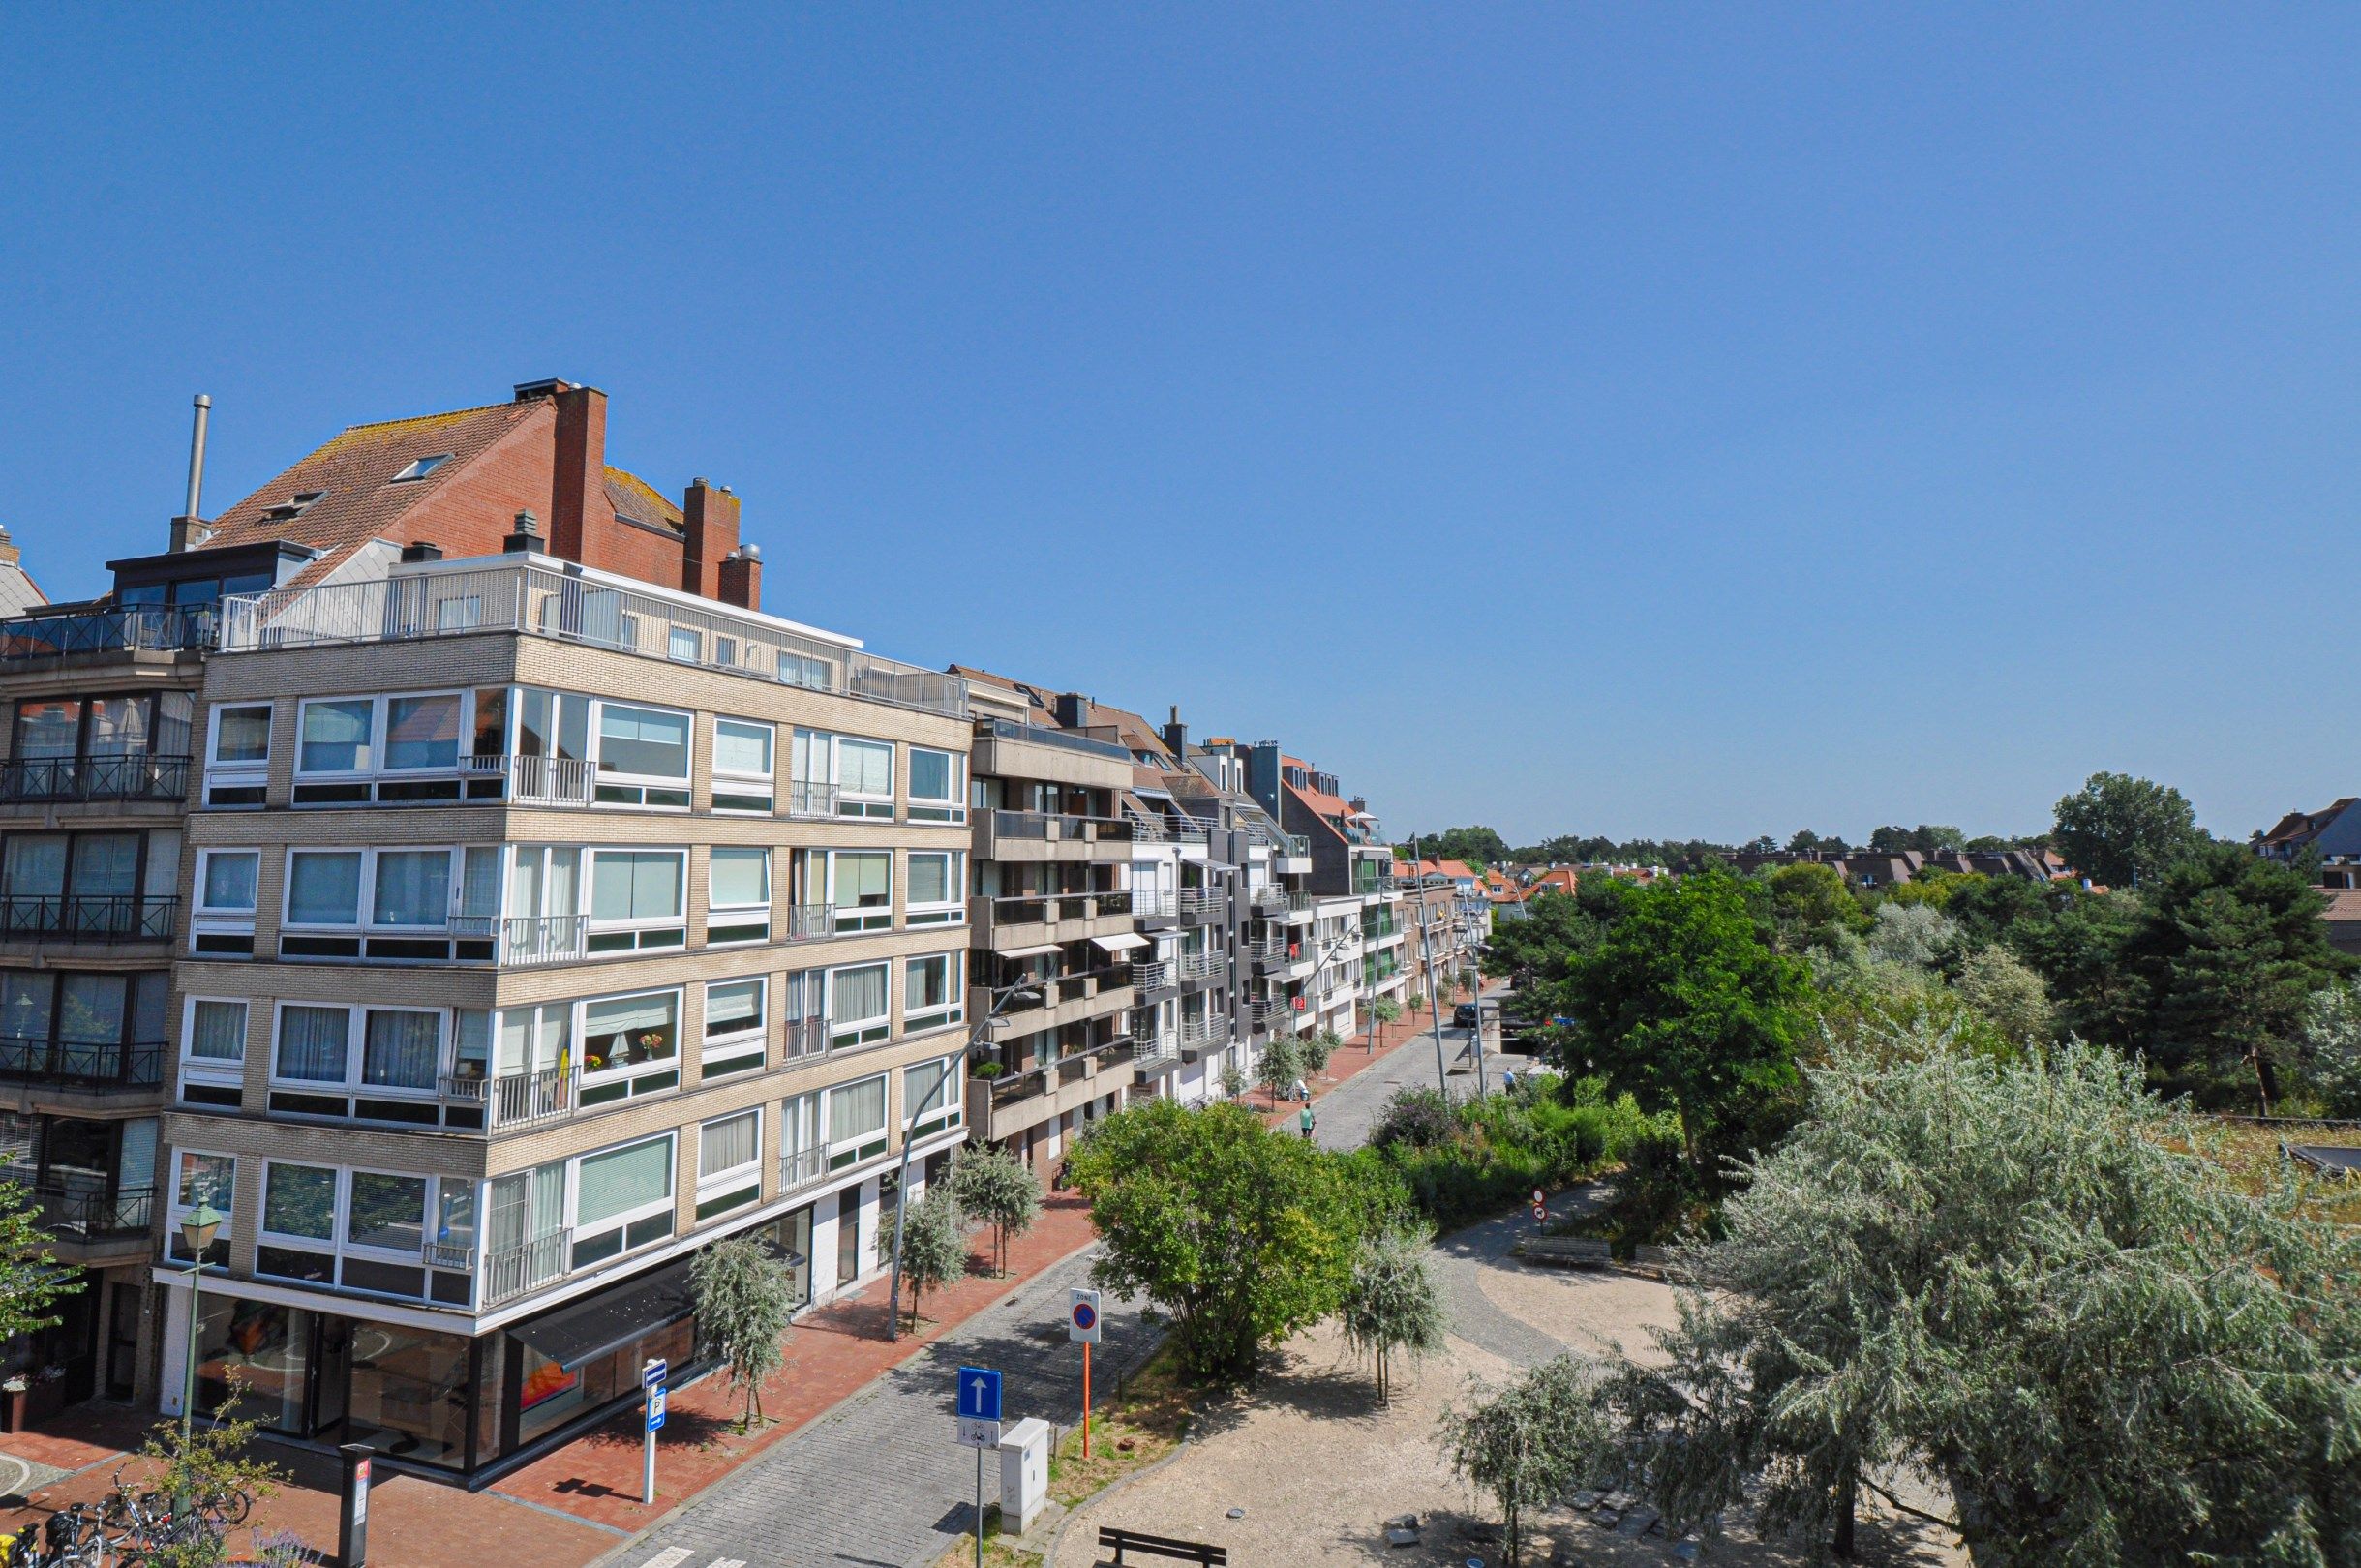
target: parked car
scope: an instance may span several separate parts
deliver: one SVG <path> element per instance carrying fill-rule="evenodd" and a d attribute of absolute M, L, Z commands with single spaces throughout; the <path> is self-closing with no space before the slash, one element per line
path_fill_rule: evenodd
<path fill-rule="evenodd" d="M 1472 1029 L 1476 1027 L 1478 1020 L 1478 1005 L 1473 1002 L 1463 1002 L 1456 1005 L 1453 1015 L 1453 1023 L 1455 1027 Z"/>

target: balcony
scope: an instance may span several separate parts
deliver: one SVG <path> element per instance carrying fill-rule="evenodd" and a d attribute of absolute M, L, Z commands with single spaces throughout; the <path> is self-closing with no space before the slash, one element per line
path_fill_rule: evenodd
<path fill-rule="evenodd" d="M 1127 890 L 1112 890 L 1090 892 L 1007 895 L 970 899 L 968 917 L 983 945 L 1005 950 L 1129 933 L 1132 924 L 1134 897 Z"/>
<path fill-rule="evenodd" d="M 444 1101 L 460 1106 L 478 1105 L 484 1129 L 529 1126 L 564 1118 L 575 1110 L 578 1073 L 572 1066 L 499 1075 L 490 1078 L 462 1076 L 441 1078 L 439 1088 Z"/>
<path fill-rule="evenodd" d="M 1125 819 L 1002 809 L 979 813 L 976 853 L 988 859 L 1015 861 L 1071 860 L 1124 862 L 1130 859 L 1135 825 Z"/>
<path fill-rule="evenodd" d="M 595 798 L 596 763 L 582 760 L 533 755 L 481 754 L 460 759 L 459 769 L 469 800 L 501 799 L 514 805 L 573 808 L 590 806 Z"/>
<path fill-rule="evenodd" d="M 805 820 L 832 820 L 838 816 L 840 790 L 837 784 L 803 780 L 789 780 L 785 787 L 787 815 L 792 818 Z"/>
<path fill-rule="evenodd" d="M 566 1227 L 511 1247 L 484 1252 L 481 1282 L 482 1306 L 487 1309 L 553 1284 L 563 1278 L 571 1249 L 571 1229 Z"/>
<path fill-rule="evenodd" d="M 1227 893 L 1220 888 L 1195 888 L 1183 887 L 1177 890 L 1177 909 L 1183 923 L 1201 924 L 1220 919 L 1226 911 Z"/>
<path fill-rule="evenodd" d="M 783 1194 L 819 1180 L 828 1173 L 828 1151 L 823 1147 L 814 1147 L 781 1153 L 779 1163 L 779 1193 Z"/>
<path fill-rule="evenodd" d="M 1142 922 L 1168 924 L 1178 920 L 1177 892 L 1170 889 L 1144 890 L 1135 889 L 1132 893 L 1134 917 Z"/>
<path fill-rule="evenodd" d="M 104 1256 L 140 1256 L 150 1250 L 155 1190 L 151 1187 L 112 1189 L 80 1187 L 52 1181 L 34 1187 L 32 1196 L 39 1225 L 54 1240 L 67 1262 L 93 1262 Z"/>
<path fill-rule="evenodd" d="M 74 1040 L 31 1039 L 19 1036 L 0 1036 L 0 1083 L 45 1084 L 101 1094 L 116 1091 L 150 1093 L 164 1086 L 164 1059 L 170 1046 L 160 1040 L 96 1044 Z"/>
<path fill-rule="evenodd" d="M 993 1026 L 1006 1038 L 1016 1038 L 1130 1010 L 1135 998 L 1135 970 L 1131 965 L 1028 983 L 1041 987 L 1042 994 L 1035 1000 L 1011 1004 L 1000 1013 Z M 973 1011 L 981 1017 L 988 1008 L 987 993 L 977 992 Z"/>
<path fill-rule="evenodd" d="M 1227 1017 L 1210 1016 L 1181 1019 L 1176 1034 L 1176 1042 L 1185 1059 L 1194 1061 L 1207 1052 L 1223 1049 L 1229 1043 L 1232 1035 Z"/>
<path fill-rule="evenodd" d="M 997 1141 L 1075 1109 L 1125 1086 L 1130 1080 L 1114 1070 L 1135 1062 L 1136 1046 L 1126 1034 L 1000 1078 L 971 1081 L 970 1112 L 988 1129 L 983 1135 Z"/>
<path fill-rule="evenodd" d="M 38 803 L 136 802 L 141 801 L 177 802 L 186 800 L 190 763 L 189 757 L 141 754 L 12 758 L 0 764 L 0 802 Z"/>
<path fill-rule="evenodd" d="M 497 963 L 504 967 L 531 967 L 583 960 L 587 955 L 587 917 L 579 914 L 507 917 L 455 917 L 449 921 L 454 937 L 495 940 Z"/>
<path fill-rule="evenodd" d="M 0 894 L 0 941 L 53 941 L 103 943 L 167 942 L 172 936 L 179 900 L 176 896 L 152 897 L 134 894 L 83 895 Z"/>
<path fill-rule="evenodd" d="M 0 621 L 0 661 L 12 662 L 140 653 L 173 654 L 208 650 L 217 645 L 220 618 L 215 607 L 135 606 L 27 616 Z"/>
<path fill-rule="evenodd" d="M 220 607 L 220 649 L 229 654 L 325 646 L 418 641 L 493 632 L 529 635 L 958 718 L 969 711 L 965 680 L 798 632 L 780 620 L 684 595 L 665 593 L 608 574 L 530 558 L 492 564 L 432 563 L 377 581 L 279 589 L 227 598 Z"/>

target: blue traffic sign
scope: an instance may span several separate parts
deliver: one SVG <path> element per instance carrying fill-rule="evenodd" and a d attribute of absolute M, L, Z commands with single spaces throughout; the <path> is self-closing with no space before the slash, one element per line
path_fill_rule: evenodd
<path fill-rule="evenodd" d="M 961 1419 L 1000 1422 L 1002 1411 L 1002 1375 L 999 1372 L 964 1366 L 958 1371 L 956 1387 L 957 1414 Z"/>
<path fill-rule="evenodd" d="M 643 1368 L 643 1387 L 647 1389 L 654 1389 L 668 1381 L 668 1362 L 662 1358 L 647 1360 Z"/>
<path fill-rule="evenodd" d="M 651 1433 L 665 1426 L 667 1409 L 667 1388 L 659 1383 L 651 1389 L 648 1396 L 646 1411 L 646 1430 Z"/>

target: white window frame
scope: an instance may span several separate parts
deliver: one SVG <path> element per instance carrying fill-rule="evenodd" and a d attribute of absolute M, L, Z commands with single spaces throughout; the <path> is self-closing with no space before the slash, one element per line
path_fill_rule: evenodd
<path fill-rule="evenodd" d="M 881 1071 L 827 1087 L 823 1092 L 825 1111 L 823 1132 L 832 1169 L 882 1152 L 888 1141 L 893 1120 L 891 1072 Z M 870 1083 L 880 1085 L 881 1117 L 877 1128 L 848 1134 L 835 1126 L 832 1106 L 838 1094 Z"/>
<path fill-rule="evenodd" d="M 912 758 L 923 752 L 945 756 L 950 759 L 951 792 L 947 798 L 920 797 L 915 792 L 915 768 L 905 765 L 905 770 L 910 776 L 904 787 L 909 791 L 905 815 L 908 821 L 960 825 L 967 821 L 966 792 L 967 757 L 965 753 L 913 744 L 908 749 Z"/>
<path fill-rule="evenodd" d="M 905 899 L 902 915 L 903 927 L 960 925 L 965 923 L 966 909 L 964 896 L 966 873 L 965 852 L 957 850 L 913 850 L 905 851 L 904 880 Z M 946 887 L 951 896 L 945 901 L 920 903 L 909 895 L 910 870 L 921 858 L 947 858 Z"/>
<path fill-rule="evenodd" d="M 821 1013 L 826 1020 L 831 1051 L 856 1048 L 882 1042 L 890 1038 L 896 967 L 891 960 L 882 959 L 827 968 Z M 887 980 L 883 988 L 884 1012 L 842 1024 L 834 1017 L 834 1003 L 840 976 L 872 969 L 882 970 Z"/>
<path fill-rule="evenodd" d="M 184 1201 L 184 1161 L 192 1157 L 227 1161 L 228 1171 L 223 1195 L 227 1200 L 214 1206 L 223 1217 L 215 1237 L 217 1246 L 235 1236 L 235 1201 L 238 1156 L 225 1151 L 174 1147 L 170 1152 L 169 1183 L 170 1200 L 165 1233 L 166 1258 L 185 1262 L 190 1256 L 183 1245 L 181 1223 L 198 1205 Z"/>
<path fill-rule="evenodd" d="M 695 1221 L 701 1224 L 727 1212 L 760 1202 L 763 1161 L 763 1107 L 756 1105 L 699 1122 Z M 709 1174 L 704 1167 L 709 1130 L 720 1124 L 751 1117 L 754 1127 L 753 1151 L 747 1161 Z"/>
<path fill-rule="evenodd" d="M 596 771 L 591 802 L 597 806 L 686 813 L 690 808 L 697 728 L 694 711 L 659 704 L 591 697 L 586 743 Z M 611 766 L 604 757 L 603 716 L 611 709 L 661 714 L 684 720 L 686 729 L 681 773 L 678 777 L 628 772 Z M 678 799 L 650 799 L 651 790 L 679 796 Z"/>
<path fill-rule="evenodd" d="M 585 924 L 585 950 L 593 954 L 629 951 L 677 950 L 686 946 L 689 869 L 687 848 L 656 845 L 614 845 L 585 846 L 579 877 Z M 680 871 L 678 879 L 679 902 L 672 916 L 602 919 L 595 914 L 598 857 L 607 855 L 678 857 Z M 599 938 L 628 934 L 628 943 L 600 943 Z"/>
<path fill-rule="evenodd" d="M 461 772 L 469 757 L 474 719 L 474 691 L 469 688 L 431 688 L 422 690 L 370 693 L 326 694 L 299 699 L 293 760 L 295 779 L 308 782 L 352 782 L 380 778 L 438 777 Z M 457 731 L 452 763 L 396 769 L 385 763 L 391 701 L 451 698 L 457 704 Z M 371 704 L 370 767 L 348 769 L 308 769 L 304 767 L 303 740 L 305 718 L 312 706 L 365 703 Z"/>
<path fill-rule="evenodd" d="M 297 1251 L 329 1260 L 327 1280 L 309 1281 L 269 1271 L 257 1251 L 255 1272 L 257 1279 L 280 1280 L 352 1293 L 400 1300 L 434 1300 L 430 1269 L 450 1265 L 434 1259 L 433 1251 L 447 1193 L 465 1191 L 480 1213 L 480 1195 L 472 1179 L 365 1166 L 347 1166 L 301 1160 L 265 1159 L 257 1228 L 257 1246 Z M 377 1247 L 352 1240 L 348 1234 L 356 1179 L 373 1176 L 421 1184 L 420 1246 L 415 1250 Z M 329 1172 L 335 1179 L 328 1238 L 270 1230 L 268 1219 L 269 1181 L 273 1170 L 282 1166 Z M 347 1281 L 344 1266 L 348 1259 L 412 1267 L 421 1270 L 417 1292 L 389 1291 Z M 472 1257 L 476 1243 L 467 1249 Z"/>
<path fill-rule="evenodd" d="M 894 923 L 893 892 L 894 858 L 891 849 L 864 847 L 843 847 L 825 850 L 826 901 L 830 905 L 832 929 L 837 933 L 892 930 Z M 882 905 L 855 905 L 841 902 L 837 895 L 837 864 L 840 857 L 883 857 L 886 863 L 886 902 Z"/>
<path fill-rule="evenodd" d="M 828 1090 L 817 1088 L 784 1098 L 779 1103 L 780 1152 L 780 1184 L 782 1192 L 816 1179 L 828 1169 L 828 1140 L 826 1134 Z M 791 1147 L 788 1141 L 805 1122 L 808 1126 L 809 1139 Z M 798 1108 L 808 1104 L 807 1116 Z"/>
<path fill-rule="evenodd" d="M 904 1035 L 923 1033 L 956 1025 L 964 1021 L 964 951 L 908 955 L 901 962 L 901 975 Z M 916 1014 L 909 1012 L 909 978 L 913 969 L 939 961 L 947 965 L 950 982 L 948 989 L 950 1000 L 943 1006 Z"/>
<path fill-rule="evenodd" d="M 712 810 L 717 814 L 770 816 L 776 803 L 775 781 L 778 769 L 777 725 L 767 721 L 715 714 L 711 746 L 712 768 Z M 723 767 L 720 759 L 722 729 L 726 724 L 765 732 L 770 766 L 759 774 Z"/>
<path fill-rule="evenodd" d="M 760 1067 L 766 1057 L 770 1015 L 768 976 L 759 975 L 706 981 L 704 990 L 705 1017 L 700 1056 L 706 1077 L 714 1076 L 717 1066 L 723 1072 Z M 712 994 L 716 988 L 754 985 L 756 996 L 755 1023 L 716 1037 L 711 1025 Z"/>
<path fill-rule="evenodd" d="M 772 858 L 770 846 L 754 845 L 716 844 L 708 848 L 708 894 L 707 946 L 723 947 L 769 941 L 771 933 L 771 911 L 773 898 Z M 713 866 L 718 856 L 755 853 L 762 857 L 763 893 L 759 902 L 747 904 L 726 904 L 719 901 L 713 879 Z"/>
<path fill-rule="evenodd" d="M 269 1042 L 268 1081 L 272 1090 L 355 1099 L 439 1101 L 441 1081 L 447 1075 L 454 1035 L 450 1009 L 366 1003 L 342 1003 L 281 998 L 273 1003 L 272 1027 Z M 423 1089 L 365 1082 L 368 1014 L 377 1011 L 426 1014 L 437 1019 L 436 1080 Z M 291 1008 L 345 1011 L 348 1016 L 343 1080 L 287 1078 L 279 1071 L 279 1045 L 283 1037 L 284 1015 Z"/>
<path fill-rule="evenodd" d="M 225 789 L 250 789 L 267 792 L 272 739 L 275 732 L 276 703 L 270 700 L 215 704 L 208 711 L 205 748 L 204 801 L 208 807 L 234 809 L 261 809 L 267 802 L 262 798 L 227 802 L 215 799 L 218 791 Z M 221 719 L 226 711 L 260 709 L 266 715 L 264 755 L 259 759 L 222 760 L 220 756 Z"/>
<path fill-rule="evenodd" d="M 232 1087 L 242 1086 L 253 1010 L 252 998 L 193 995 L 184 998 L 179 1062 L 183 1079 Z M 239 1055 L 231 1060 L 193 1055 L 196 1010 L 200 1004 L 238 1007 L 245 1023 L 239 1034 Z"/>
<path fill-rule="evenodd" d="M 960 1125 L 964 1121 L 962 1064 L 964 1052 L 906 1065 L 901 1070 L 901 1116 L 905 1141 L 913 1141 Z M 923 1127 L 920 1122 L 920 1107 L 931 1088 L 923 1081 L 917 1093 L 913 1093 L 913 1076 L 938 1069 L 946 1075 L 935 1111 L 927 1113 Z"/>
<path fill-rule="evenodd" d="M 900 770 L 898 748 L 893 742 L 871 737 L 851 735 L 832 735 L 831 771 L 836 786 L 836 812 L 837 816 L 885 821 L 894 821 L 896 789 Z M 851 793 L 842 784 L 841 751 L 847 742 L 867 746 L 883 747 L 887 755 L 889 778 L 884 794 Z"/>
<path fill-rule="evenodd" d="M 633 1225 L 660 1215 L 669 1217 L 676 1211 L 679 1186 L 677 1132 L 669 1131 L 651 1137 L 635 1139 L 569 1157 L 565 1162 L 564 1229 L 570 1233 L 565 1272 L 596 1265 L 657 1243 L 651 1240 L 632 1246 L 626 1234 Z M 666 1147 L 666 1191 L 661 1198 L 598 1221 L 594 1231 L 579 1221 L 580 1172 L 583 1161 L 658 1142 Z M 616 1251 L 578 1265 L 574 1259 L 585 1244 L 607 1235 L 611 1231 L 625 1232 L 623 1245 Z M 674 1235 L 674 1228 L 668 1225 L 664 1240 Z"/>
<path fill-rule="evenodd" d="M 582 998 L 574 1002 L 569 1035 L 582 1093 L 615 1084 L 628 1087 L 625 1099 L 649 1094 L 673 1092 L 679 1088 L 686 1042 L 682 1038 L 686 1017 L 684 985 L 674 985 L 617 991 Z M 588 1062 L 592 1049 L 587 1024 L 588 1009 L 598 1004 L 669 996 L 673 1011 L 674 1052 L 670 1058 L 590 1069 Z M 673 1082 L 640 1089 L 640 1078 L 658 1078 L 670 1073 Z M 617 1097 L 602 1097 L 597 1102 L 605 1102 Z"/>
<path fill-rule="evenodd" d="M 451 920 L 465 892 L 466 846 L 425 844 L 412 846 L 363 846 L 301 845 L 288 846 L 283 879 L 281 927 L 297 931 L 376 933 L 389 935 L 448 934 Z M 448 857 L 445 907 L 441 918 L 428 924 L 379 924 L 375 920 L 376 886 L 380 856 L 430 854 L 439 851 Z M 297 921 L 292 915 L 293 863 L 297 856 L 357 856 L 362 858 L 352 923 Z"/>

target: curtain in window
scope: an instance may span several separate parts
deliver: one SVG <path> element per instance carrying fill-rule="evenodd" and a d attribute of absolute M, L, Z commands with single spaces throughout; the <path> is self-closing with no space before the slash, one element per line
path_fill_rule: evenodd
<path fill-rule="evenodd" d="M 445 923 L 449 906 L 450 855 L 446 850 L 426 851 L 380 851 L 377 857 L 372 923 L 382 926 L 439 927 Z"/>
<path fill-rule="evenodd" d="M 358 852 L 345 853 L 299 853 L 291 858 L 288 917 L 290 924 L 351 925 L 358 922 L 359 886 L 362 857 Z"/>
<path fill-rule="evenodd" d="M 946 1005 L 950 1000 L 951 960 L 946 954 L 909 959 L 906 965 L 905 1012 L 912 1013 L 928 1010 Z"/>
<path fill-rule="evenodd" d="M 444 697 L 388 697 L 385 703 L 385 766 L 389 768 L 453 768 L 459 764 L 459 697 L 456 692 Z"/>
<path fill-rule="evenodd" d="M 879 964 L 831 972 L 830 980 L 830 1016 L 838 1027 L 885 1017 L 888 1013 L 888 966 Z"/>
<path fill-rule="evenodd" d="M 832 739 L 827 733 L 799 728 L 793 732 L 791 742 L 791 778 L 800 782 L 822 784 L 830 782 L 830 755 Z"/>
<path fill-rule="evenodd" d="M 943 1108 L 950 1101 L 944 1083 L 952 1069 L 948 1059 L 918 1064 L 904 1070 L 902 1090 L 905 1124 Z"/>
<path fill-rule="evenodd" d="M 952 754 L 913 747 L 909 759 L 909 787 L 911 798 L 948 802 L 953 799 L 953 759 Z"/>
<path fill-rule="evenodd" d="M 263 1229 L 281 1234 L 330 1243 L 335 1239 L 337 1171 L 333 1168 L 273 1162 L 268 1168 L 265 1181 Z"/>
<path fill-rule="evenodd" d="M 601 707 L 599 720 L 600 764 L 602 771 L 675 779 L 688 777 L 689 718 L 683 714 L 607 704 Z"/>
<path fill-rule="evenodd" d="M 838 782 L 844 794 L 889 796 L 893 793 L 893 748 L 888 743 L 846 739 L 838 742 Z"/>
<path fill-rule="evenodd" d="M 436 1085 L 439 1034 L 439 1015 L 434 1012 L 370 1010 L 366 1020 L 362 1082 L 375 1086 L 431 1091 Z"/>
<path fill-rule="evenodd" d="M 303 709 L 297 766 L 302 772 L 344 772 L 367 770 L 372 765 L 370 742 L 374 705 L 366 699 L 357 701 L 307 704 Z"/>
<path fill-rule="evenodd" d="M 248 1016 L 246 1004 L 239 1002 L 199 1000 L 193 1006 L 189 1054 L 193 1060 L 219 1062 L 237 1062 L 243 1059 Z"/>
<path fill-rule="evenodd" d="M 63 892 L 68 842 L 63 834 L 11 834 L 0 854 L 0 890 L 16 897 L 54 895 Z"/>
<path fill-rule="evenodd" d="M 155 1180 L 155 1162 L 158 1135 L 158 1122 L 152 1118 L 124 1122 L 117 1166 L 117 1190 L 123 1192 L 143 1194 Z"/>
<path fill-rule="evenodd" d="M 152 745 L 155 755 L 166 757 L 183 757 L 191 755 L 191 737 L 195 707 L 195 693 L 183 691 L 167 691 L 157 695 L 158 709 Z"/>
<path fill-rule="evenodd" d="M 715 722 L 714 766 L 716 772 L 753 776 L 768 776 L 772 770 L 772 733 L 770 726 L 723 720 Z"/>
<path fill-rule="evenodd" d="M 344 1008 L 289 1006 L 281 1010 L 276 1073 L 281 1078 L 297 1081 L 341 1083 L 345 1079 L 349 1015 Z"/>
<path fill-rule="evenodd" d="M 908 901 L 912 906 L 949 903 L 953 897 L 951 876 L 952 856 L 946 854 L 913 853 L 909 858 L 908 880 Z"/>
<path fill-rule="evenodd" d="M 76 834 L 73 841 L 72 865 L 73 890 L 76 897 L 129 896 L 136 892 L 141 834 L 134 833 Z"/>
<path fill-rule="evenodd" d="M 734 848 L 716 848 L 711 851 L 711 904 L 718 908 L 740 908 L 767 906 L 770 901 L 768 850 Z"/>
<path fill-rule="evenodd" d="M 708 1178 L 753 1163 L 758 1158 L 759 1113 L 748 1111 L 703 1125 L 700 1131 L 699 1175 Z"/>
<path fill-rule="evenodd" d="M 881 907 L 890 903 L 891 854 L 880 852 L 847 852 L 832 854 L 832 903 L 840 907 Z"/>
<path fill-rule="evenodd" d="M 672 1194 L 673 1142 L 669 1136 L 647 1143 L 584 1157 L 577 1161 L 576 1222 L 578 1230 L 590 1228 L 618 1216 L 668 1199 Z"/>
<path fill-rule="evenodd" d="M 591 918 L 600 921 L 616 920 L 681 919 L 682 908 L 682 856 L 672 852 L 600 852 L 593 856 L 591 881 Z"/>
<path fill-rule="evenodd" d="M 199 899 L 201 907 L 208 910 L 251 913 L 255 910 L 258 870 L 258 855 L 252 853 L 213 853 L 206 858 Z"/>
<path fill-rule="evenodd" d="M 463 851 L 463 872 L 459 906 L 461 915 L 470 917 L 490 917 L 498 915 L 499 910 L 499 871 L 502 850 L 496 846 L 476 846 Z"/>
<path fill-rule="evenodd" d="M 746 1032 L 761 1027 L 764 981 L 747 981 L 709 984 L 706 994 L 706 1033 L 709 1038 Z"/>
<path fill-rule="evenodd" d="M 830 1090 L 829 1133 L 832 1142 L 840 1144 L 881 1131 L 885 1126 L 886 1078 L 881 1075 Z"/>
<path fill-rule="evenodd" d="M 817 1090 L 787 1099 L 782 1104 L 781 1152 L 783 1158 L 815 1147 L 818 1141 L 821 1095 Z"/>
<path fill-rule="evenodd" d="M 69 758 L 76 755 L 83 704 L 71 698 L 40 702 L 24 701 L 17 705 L 15 755 L 25 758 Z"/>
<path fill-rule="evenodd" d="M 149 699 L 145 696 L 100 698 L 89 705 L 90 722 L 89 756 L 122 756 L 147 752 L 152 744 Z"/>

